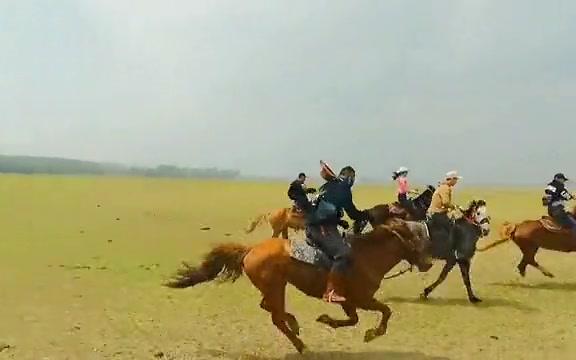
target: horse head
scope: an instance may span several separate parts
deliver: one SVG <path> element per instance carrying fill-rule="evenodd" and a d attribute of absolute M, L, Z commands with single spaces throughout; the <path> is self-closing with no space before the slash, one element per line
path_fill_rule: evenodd
<path fill-rule="evenodd" d="M 491 219 L 488 214 L 486 201 L 481 199 L 479 200 L 473 200 L 469 203 L 468 208 L 463 211 L 464 216 L 467 220 L 480 228 L 482 236 L 487 236 L 490 231 L 490 223 Z"/>

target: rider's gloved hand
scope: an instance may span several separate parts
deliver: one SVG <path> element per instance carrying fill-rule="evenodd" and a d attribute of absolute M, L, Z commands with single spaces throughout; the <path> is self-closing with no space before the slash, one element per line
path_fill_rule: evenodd
<path fill-rule="evenodd" d="M 343 219 L 338 221 L 338 225 L 345 229 L 346 230 L 350 229 L 348 228 L 350 227 L 348 222 L 347 221 Z"/>

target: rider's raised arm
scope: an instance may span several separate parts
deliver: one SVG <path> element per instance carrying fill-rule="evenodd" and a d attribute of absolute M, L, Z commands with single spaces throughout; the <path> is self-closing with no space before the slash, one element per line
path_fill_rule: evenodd
<path fill-rule="evenodd" d="M 346 194 L 344 194 L 344 209 L 349 217 L 353 220 L 358 221 L 365 220 L 365 213 L 357 209 L 357 208 L 353 202 L 352 196 L 352 192 L 349 188 Z"/>

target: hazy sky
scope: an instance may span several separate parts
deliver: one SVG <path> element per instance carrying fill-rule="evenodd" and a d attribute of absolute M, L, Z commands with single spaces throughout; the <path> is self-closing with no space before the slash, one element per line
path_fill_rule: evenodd
<path fill-rule="evenodd" d="M 414 0 L 378 1 L 303 1 L 13 0 L 0 1 L 0 153 L 56 156 L 147 165 L 169 163 L 178 165 L 238 168 L 247 174 L 291 176 L 301 170 L 316 175 L 320 158 L 338 168 L 351 163 L 361 177 L 389 179 L 390 172 L 402 164 L 411 168 L 415 178 L 433 183 L 451 168 L 458 168 L 468 182 L 543 182 L 559 169 L 576 178 L 576 1 L 479 0 L 429 1 Z"/>

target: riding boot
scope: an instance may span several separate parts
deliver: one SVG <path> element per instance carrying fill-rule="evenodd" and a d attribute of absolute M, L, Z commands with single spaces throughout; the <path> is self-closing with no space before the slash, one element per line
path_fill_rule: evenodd
<path fill-rule="evenodd" d="M 344 291 L 344 279 L 343 275 L 333 270 L 328 274 L 327 285 L 326 290 L 323 296 L 323 300 L 330 303 L 341 303 L 346 301 L 346 299 L 343 295 Z"/>

